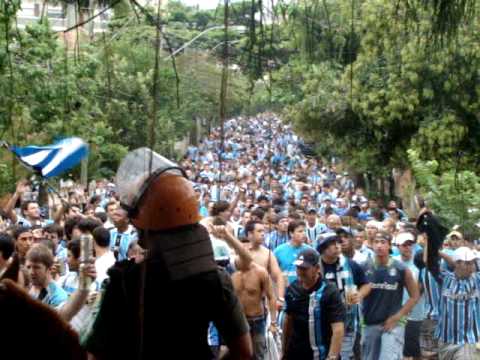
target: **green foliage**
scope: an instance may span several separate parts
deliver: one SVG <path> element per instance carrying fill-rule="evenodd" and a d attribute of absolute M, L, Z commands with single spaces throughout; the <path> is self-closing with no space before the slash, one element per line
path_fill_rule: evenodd
<path fill-rule="evenodd" d="M 410 164 L 405 154 L 407 149 L 412 148 L 418 151 L 422 159 L 437 159 L 441 171 L 455 167 L 457 153 L 462 152 L 462 168 L 480 170 L 478 158 L 480 130 L 478 119 L 480 107 L 479 69 L 480 63 L 479 32 L 474 30 L 475 22 L 463 25 L 458 32 L 458 43 L 451 43 L 439 48 L 430 46 L 430 40 L 426 35 L 432 26 L 426 10 L 416 11 L 423 20 L 413 25 L 402 20 L 410 9 L 406 3 L 380 0 L 365 1 L 354 8 L 355 36 L 348 32 L 353 17 L 347 13 L 349 1 L 337 1 L 337 7 L 328 2 L 331 10 L 328 14 L 319 7 L 320 3 L 313 0 L 296 10 L 316 14 L 312 22 L 314 26 L 335 21 L 337 41 L 330 54 L 331 36 L 318 30 L 318 42 L 307 45 L 304 32 L 300 32 L 297 43 L 305 44 L 298 48 L 311 49 L 296 61 L 291 61 L 274 75 L 281 78 L 274 83 L 283 89 L 281 100 L 287 107 L 287 112 L 300 132 L 313 139 L 321 139 L 323 154 L 340 156 L 352 167 L 361 172 L 369 171 L 380 176 L 390 174 L 392 168 L 408 168 Z M 351 49 L 353 63 L 349 64 L 344 54 L 348 53 L 346 47 Z M 361 35 L 360 48 L 348 41 Z M 357 15 L 361 9 L 361 18 Z"/>
<path fill-rule="evenodd" d="M 128 150 L 147 145 L 150 132 L 156 131 L 155 150 L 172 158 L 176 156 L 173 149 L 175 142 L 187 136 L 197 117 L 215 121 L 218 117 L 221 70 L 212 54 L 200 50 L 207 42 L 214 43 L 216 38 L 210 38 L 177 57 L 178 80 L 168 56 L 165 43 L 160 55 L 159 90 L 159 110 L 155 121 L 156 125 L 152 129 L 153 77 L 156 27 L 144 18 L 138 23 L 117 20 L 111 31 L 91 42 L 80 36 L 79 51 L 65 49 L 65 45 L 51 29 L 47 21 L 35 24 L 23 30 L 16 29 L 12 20 L 17 8 L 9 16 L 1 18 L 0 26 L 8 26 L 8 41 L 0 36 L 0 93 L 6 94 L 0 98 L 0 130 L 1 138 L 15 145 L 38 144 L 47 144 L 61 137 L 76 135 L 90 143 L 89 176 L 95 178 L 113 175 L 121 159 Z M 241 73 L 232 70 L 227 97 L 228 116 L 243 112 L 247 84 Z M 169 31 L 174 34 L 181 44 L 193 38 L 205 24 L 205 19 L 196 16 L 192 9 L 191 18 L 203 21 L 202 25 L 179 23 Z M 10 184 L 14 169 L 8 164 L 8 171 L 2 173 L 0 180 L 0 191 L 5 191 Z M 73 170 L 73 176 L 79 176 L 78 168 Z"/>
<path fill-rule="evenodd" d="M 421 160 L 418 153 L 414 150 L 408 150 L 408 158 L 411 164 L 419 190 L 426 200 L 428 205 L 443 221 L 450 228 L 456 225 L 461 226 L 461 231 L 470 234 L 478 232 L 475 224 L 478 222 L 480 212 L 480 177 L 471 171 L 457 171 L 454 169 L 439 173 L 439 165 L 436 160 L 426 161 Z"/>

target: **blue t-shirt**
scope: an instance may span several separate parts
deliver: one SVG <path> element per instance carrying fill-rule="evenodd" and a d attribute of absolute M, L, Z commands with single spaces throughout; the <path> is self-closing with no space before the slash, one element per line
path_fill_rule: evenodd
<path fill-rule="evenodd" d="M 288 278 L 288 284 L 290 284 L 297 279 L 296 268 L 294 262 L 297 258 L 300 252 L 306 249 L 313 249 L 309 245 L 303 244 L 301 246 L 297 247 L 292 246 L 290 242 L 288 242 L 277 247 L 274 252 L 275 257 L 276 257 L 283 274 Z"/>
<path fill-rule="evenodd" d="M 53 308 L 60 308 L 68 299 L 68 294 L 58 285 L 53 281 L 48 284 L 48 285 L 42 292 L 35 297 L 43 303 Z"/>

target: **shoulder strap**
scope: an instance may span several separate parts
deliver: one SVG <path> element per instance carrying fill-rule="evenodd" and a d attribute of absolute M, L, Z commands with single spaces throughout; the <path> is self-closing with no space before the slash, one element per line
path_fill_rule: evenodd
<path fill-rule="evenodd" d="M 268 253 L 268 259 L 267 268 L 267 272 L 269 275 L 270 277 L 271 273 L 271 255 L 272 251 L 268 248 L 267 247 Z"/>

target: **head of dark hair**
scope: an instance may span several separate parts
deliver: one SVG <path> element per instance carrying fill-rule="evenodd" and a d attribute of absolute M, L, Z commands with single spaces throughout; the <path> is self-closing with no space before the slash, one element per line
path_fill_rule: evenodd
<path fill-rule="evenodd" d="M 257 224 L 262 224 L 262 222 L 257 220 L 251 220 L 247 222 L 244 229 L 244 233 L 248 238 L 249 233 L 253 232 Z"/>
<path fill-rule="evenodd" d="M 255 208 L 251 213 L 252 217 L 256 217 L 261 220 L 263 219 L 265 215 L 265 211 L 264 210 L 260 208 Z"/>
<path fill-rule="evenodd" d="M 15 248 L 14 242 L 11 236 L 6 233 L 0 233 L 0 251 L 1 255 L 4 260 L 8 260 L 13 253 Z"/>
<path fill-rule="evenodd" d="M 93 230 L 92 235 L 95 242 L 99 247 L 105 248 L 109 246 L 110 244 L 110 232 L 102 226 L 98 226 Z"/>
<path fill-rule="evenodd" d="M 81 217 L 77 216 L 75 217 L 74 217 L 67 219 L 64 225 L 65 235 L 65 237 L 69 240 L 71 240 L 73 229 L 79 223 L 81 219 Z"/>
<path fill-rule="evenodd" d="M 101 222 L 95 219 L 89 218 L 83 218 L 78 222 L 77 226 L 79 230 L 83 233 L 87 232 L 92 233 L 94 229 L 98 227 L 98 226 L 102 226 Z"/>
<path fill-rule="evenodd" d="M 250 241 L 245 237 L 243 236 L 239 238 L 239 241 L 242 243 L 249 243 Z"/>
<path fill-rule="evenodd" d="M 100 202 L 101 198 L 97 195 L 93 195 L 90 199 L 89 204 L 94 205 L 95 205 Z"/>
<path fill-rule="evenodd" d="M 57 224 L 53 223 L 48 225 L 44 228 L 44 231 L 51 234 L 56 233 L 59 239 L 62 239 L 64 235 L 64 231 L 62 226 L 61 226 Z"/>
<path fill-rule="evenodd" d="M 288 233 L 290 234 L 294 232 L 297 228 L 302 226 L 305 227 L 307 227 L 306 226 L 305 222 L 301 221 L 299 221 L 293 220 L 295 221 L 291 221 L 288 226 Z"/>
<path fill-rule="evenodd" d="M 13 232 L 12 232 L 14 240 L 17 240 L 20 235 L 26 232 L 30 232 L 32 231 L 31 227 L 24 226 L 20 225 L 18 225 L 13 228 Z"/>
<path fill-rule="evenodd" d="M 103 212 L 98 212 L 94 214 L 95 218 L 97 218 L 103 225 L 107 220 L 107 214 Z"/>
<path fill-rule="evenodd" d="M 398 215 L 399 214 L 400 214 L 398 210 L 395 208 L 394 208 L 391 207 L 386 210 L 389 212 L 393 212 Z"/>
<path fill-rule="evenodd" d="M 117 202 L 114 200 L 112 200 L 108 202 L 105 207 L 105 210 L 108 211 L 108 208 L 113 205 L 117 205 Z"/>
<path fill-rule="evenodd" d="M 265 195 L 260 195 L 259 197 L 258 195 L 257 202 L 266 201 L 268 202 L 269 200 L 267 196 Z"/>
<path fill-rule="evenodd" d="M 332 207 L 326 207 L 324 211 L 325 216 L 328 216 L 334 214 L 334 212 Z"/>
<path fill-rule="evenodd" d="M 371 210 L 371 215 L 374 219 L 374 220 L 382 222 L 384 219 L 384 214 L 380 208 L 376 208 Z"/>
<path fill-rule="evenodd" d="M 299 215 L 298 210 L 292 210 L 294 211 L 290 211 L 288 217 L 293 220 L 299 221 L 303 219 L 302 218 L 300 214 Z"/>
<path fill-rule="evenodd" d="M 79 239 L 75 239 L 67 243 L 67 248 L 72 254 L 75 259 L 78 259 L 80 256 L 80 248 L 81 244 Z"/>
<path fill-rule="evenodd" d="M 221 213 L 229 209 L 230 205 L 227 201 L 223 200 L 221 200 L 216 202 L 215 202 L 212 208 L 211 212 L 211 216 L 217 216 Z"/>
<path fill-rule="evenodd" d="M 28 200 L 21 203 L 21 212 L 24 213 L 28 208 L 31 203 L 37 203 L 37 202 L 32 200 Z"/>

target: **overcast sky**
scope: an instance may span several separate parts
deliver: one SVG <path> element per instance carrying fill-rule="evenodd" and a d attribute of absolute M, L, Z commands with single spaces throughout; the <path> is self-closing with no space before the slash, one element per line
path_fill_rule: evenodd
<path fill-rule="evenodd" d="M 223 0 L 181 0 L 181 1 L 187 5 L 191 6 L 200 5 L 198 6 L 202 9 L 214 9 L 220 2 L 221 1 L 223 4 Z"/>

